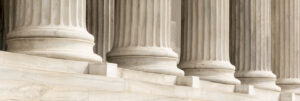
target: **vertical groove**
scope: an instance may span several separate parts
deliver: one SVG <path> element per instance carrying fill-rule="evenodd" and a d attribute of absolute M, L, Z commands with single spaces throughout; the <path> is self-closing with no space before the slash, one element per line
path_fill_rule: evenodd
<path fill-rule="evenodd" d="M 190 61 L 222 61 L 229 62 L 228 56 L 230 52 L 227 52 L 228 46 L 229 40 L 225 38 L 229 38 L 229 33 L 227 29 L 228 25 L 226 25 L 227 21 L 226 20 L 229 15 L 227 10 L 229 10 L 229 1 L 225 0 L 188 0 L 184 1 L 185 9 L 184 14 L 185 12 L 184 18 L 183 35 L 182 33 L 183 40 L 182 57 L 181 62 Z"/>
<path fill-rule="evenodd" d="M 87 28 L 90 33 L 94 35 L 96 44 L 95 51 L 98 54 L 102 56 L 104 62 L 108 61 L 107 60 L 106 52 L 107 54 L 112 48 L 112 46 L 117 47 L 117 45 L 124 43 L 120 40 L 123 36 L 124 38 L 122 30 L 123 19 L 116 19 L 116 25 L 114 25 L 114 14 L 115 14 L 113 8 L 115 7 L 114 2 L 116 0 L 86 0 L 88 9 L 85 11 L 90 13 L 86 15 L 87 24 Z M 121 41 L 117 43 L 113 43 L 114 30 L 114 26 L 117 28 L 116 33 L 120 33 L 122 35 L 116 34 L 115 39 Z M 120 3 L 124 3 L 124 0 L 120 1 L 116 1 L 116 5 L 121 5 Z M 124 14 L 123 12 L 122 14 L 115 15 L 117 17 L 123 18 Z M 121 7 L 117 6 L 116 10 L 119 11 L 119 10 L 123 10 L 122 6 Z"/>
<path fill-rule="evenodd" d="M 7 35 L 7 41 L 8 51 L 12 52 L 28 54 L 33 55 L 56 58 L 73 60 L 90 61 L 101 61 L 101 57 L 98 56 L 93 53 L 94 38 L 86 31 L 85 27 L 79 26 L 78 22 L 84 19 L 80 18 L 86 14 L 80 14 L 81 2 L 78 1 L 85 1 L 83 0 L 22 0 L 18 0 L 15 7 L 15 15 L 13 19 L 15 23 L 13 31 Z M 27 47 L 31 45 L 33 47 Z M 85 7 L 87 5 L 82 5 Z M 12 0 L 10 1 L 16 1 Z"/>
<path fill-rule="evenodd" d="M 76 27 L 84 29 L 84 25 L 83 27 L 79 22 L 83 22 L 86 20 L 81 18 L 85 15 L 83 15 L 80 10 L 80 8 L 82 8 L 86 6 L 82 6 L 83 0 L 75 0 L 77 1 L 72 3 L 71 4 L 72 0 L 18 0 L 17 3 L 16 10 L 17 8 L 16 17 L 16 23 L 15 27 L 22 27 L 29 26 L 27 27 L 34 26 L 38 26 L 59 25 L 69 25 L 74 24 L 73 27 Z M 66 24 L 65 20 L 69 20 Z M 72 14 L 76 14 L 77 15 L 72 15 Z M 68 7 L 66 8 L 63 7 Z M 67 18 L 64 17 L 69 17 Z"/>
<path fill-rule="evenodd" d="M 120 23 L 119 28 L 115 28 L 118 32 L 115 34 L 119 36 L 119 40 L 115 40 L 116 46 L 115 48 L 120 47 L 130 47 L 128 46 L 134 47 L 138 46 L 147 47 L 160 47 L 169 48 L 170 46 L 170 33 L 169 27 L 170 25 L 170 10 L 170 0 L 118 0 L 115 2 L 121 2 L 119 6 L 120 6 L 120 10 L 125 10 L 124 12 L 120 11 L 121 12 L 116 12 L 116 14 L 120 14 L 120 17 L 116 15 L 116 23 Z M 122 2 L 126 2 L 127 3 L 122 3 Z M 124 30 L 123 28 L 125 28 L 125 32 Z"/>
<path fill-rule="evenodd" d="M 229 0 L 182 0 L 184 7 L 183 23 L 182 40 L 181 56 L 180 65 L 179 63 L 180 68 L 184 70 L 186 75 L 191 76 L 198 76 L 204 80 L 206 80 L 220 83 L 233 84 L 238 84 L 241 82 L 234 77 L 234 73 L 235 67 L 230 63 L 229 56 L 229 7 Z"/>
<path fill-rule="evenodd" d="M 230 44 L 231 50 L 231 57 L 235 57 L 237 58 L 232 58 L 237 69 L 237 74 L 242 73 L 240 74 L 246 73 L 253 71 L 271 72 L 271 56 L 267 54 L 271 53 L 271 22 L 270 24 L 271 16 L 270 10 L 271 6 L 271 0 L 233 0 L 229 2 L 232 4 L 231 15 L 231 21 L 233 25 L 230 26 L 231 31 L 230 31 L 232 43 Z M 243 75 L 235 75 L 241 77 L 245 77 L 245 74 Z"/>
<path fill-rule="evenodd" d="M 299 50 L 299 33 L 298 35 L 299 29 L 299 10 L 297 9 L 300 9 L 299 2 L 298 0 L 276 0 L 272 1 L 272 33 L 272 40 L 275 42 L 272 42 L 272 65 L 274 69 L 275 74 L 277 74 L 279 79 L 295 79 L 299 80 Z"/>

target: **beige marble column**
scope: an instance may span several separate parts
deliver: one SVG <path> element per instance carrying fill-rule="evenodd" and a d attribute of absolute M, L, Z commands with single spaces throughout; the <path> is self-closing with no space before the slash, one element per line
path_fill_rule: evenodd
<path fill-rule="evenodd" d="M 277 83 L 282 89 L 282 91 L 286 92 L 300 92 L 300 53 L 299 55 L 300 47 L 300 0 L 272 0 L 272 66 L 274 69 L 274 73 L 278 76 Z"/>
<path fill-rule="evenodd" d="M 183 75 L 183 71 L 177 68 L 176 60 L 178 56 L 171 48 L 170 41 L 171 43 L 170 23 L 171 19 L 170 12 L 170 8 L 171 0 L 116 0 L 116 12 L 115 19 L 116 23 L 115 38 L 113 49 L 111 51 L 108 55 L 109 56 L 108 61 L 116 63 L 122 68 L 132 69 L 137 70 L 149 72 L 166 74 L 177 75 Z"/>
<path fill-rule="evenodd" d="M 229 56 L 229 0 L 182 0 L 183 6 L 183 11 L 182 16 L 184 20 L 182 28 L 182 43 L 181 60 L 179 66 L 185 71 L 186 75 L 193 75 L 200 76 L 200 79 L 221 83 L 232 84 L 238 84 L 241 82 L 234 77 L 235 67 L 230 63 Z"/>
<path fill-rule="evenodd" d="M 95 44 L 94 51 L 103 58 L 103 62 L 105 62 L 107 61 L 107 57 L 106 55 L 111 49 L 113 45 L 114 25 L 114 12 L 115 0 L 87 0 L 87 29 L 90 33 L 94 35 L 95 39 Z"/>
<path fill-rule="evenodd" d="M 231 0 L 230 14 L 230 53 L 232 63 L 236 66 L 236 70 L 235 77 L 241 80 L 242 84 L 248 84 L 253 85 L 256 87 L 266 89 L 275 90 L 279 91 L 281 89 L 275 84 L 276 76 L 272 73 L 271 66 L 271 0 Z"/>
<path fill-rule="evenodd" d="M 57 58 L 64 59 L 84 61 L 101 62 L 101 57 L 93 53 L 94 40 L 93 36 L 87 32 L 86 27 L 86 0 L 16 0 L 15 4 L 14 25 L 14 29 L 7 36 L 8 51 L 13 52 L 28 54 Z"/>

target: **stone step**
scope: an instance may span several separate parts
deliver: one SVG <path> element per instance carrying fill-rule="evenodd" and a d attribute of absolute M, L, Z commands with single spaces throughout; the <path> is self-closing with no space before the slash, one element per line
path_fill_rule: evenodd
<path fill-rule="evenodd" d="M 0 100 L 6 101 L 8 99 L 32 99 L 32 101 L 36 101 L 36 99 L 53 99 L 53 101 L 98 101 L 104 99 L 100 101 L 278 101 L 279 96 L 279 92 L 269 91 L 270 90 L 255 89 L 255 95 L 242 94 L 233 92 L 234 85 L 227 85 L 204 81 L 200 80 L 200 84 L 199 88 L 195 88 L 183 86 L 169 85 L 147 82 L 136 79 L 130 79 L 118 78 L 114 78 L 96 75 L 92 75 L 73 73 L 47 71 L 14 66 L 4 66 L 0 65 Z M 148 79 L 152 77 L 145 76 L 144 79 Z M 141 76 L 144 72 L 139 72 Z M 146 72 L 145 75 L 149 75 Z M 298 96 L 294 97 L 298 99 Z M 78 98 L 77 100 L 73 99 Z"/>
<path fill-rule="evenodd" d="M 110 78 L 102 76 L 96 76 L 92 75 L 75 73 L 57 72 L 41 70 L 33 69 L 29 68 L 25 68 L 17 66 L 7 66 L 0 64 L 0 81 L 5 81 L 9 80 L 16 81 L 22 81 L 34 84 L 45 85 L 52 85 L 65 86 L 78 87 L 87 88 L 95 90 L 112 91 L 124 91 L 126 86 L 124 80 L 117 78 Z"/>
<path fill-rule="evenodd" d="M 60 59 L 49 58 L 37 56 L 28 55 L 15 53 L 0 51 L 0 64 L 3 66 L 15 66 L 27 68 L 52 71 L 62 72 L 81 73 L 86 73 L 87 71 L 88 63 L 86 62 L 73 61 Z"/>
<path fill-rule="evenodd" d="M 52 84 L 44 85 L 39 84 L 20 81 L 11 81 L 6 80 L 8 81 L 3 81 L 0 85 L 0 101 L 193 101 L 188 99 L 182 98 L 171 97 L 155 95 L 144 94 L 142 93 L 120 92 L 105 91 L 101 90 L 96 90 L 91 88 L 77 87 L 72 86 L 50 85 Z"/>
<path fill-rule="evenodd" d="M 118 68 L 117 64 L 111 63 L 103 63 L 99 64 L 89 64 L 89 74 L 96 75 L 102 75 L 108 77 L 121 78 L 130 80 L 134 80 L 139 81 L 151 83 L 166 85 L 177 85 L 188 86 L 196 88 L 199 88 L 199 77 L 189 76 L 179 76 L 169 75 L 154 73 L 150 73 L 139 71 L 132 70 L 120 68 Z"/>
<path fill-rule="evenodd" d="M 103 101 L 279 101 L 280 92 L 255 88 L 254 87 L 255 94 L 250 95 L 241 93 L 234 93 L 234 88 L 238 86 L 223 84 L 200 80 L 194 80 L 198 77 L 176 77 L 176 76 L 144 72 L 124 69 L 121 68 L 117 69 L 117 77 L 108 77 L 100 75 L 95 75 L 83 74 L 76 69 L 69 69 L 72 68 L 83 68 L 87 67 L 88 63 L 55 59 L 19 54 L 4 52 L 0 52 L 1 57 L 0 58 L 0 101 L 9 101 L 13 100 L 22 101 L 26 100 L 31 101 L 39 101 L 44 99 L 58 101 L 99 101 L 100 98 Z M 293 99 L 300 99 L 300 95 L 293 95 Z M 282 99 L 287 97 L 281 96 Z"/>
<path fill-rule="evenodd" d="M 160 74 L 154 73 L 150 73 L 139 71 L 132 70 L 119 68 L 118 71 L 119 69 L 119 77 L 124 79 L 137 81 L 141 81 L 150 83 L 166 85 L 175 85 L 176 83 L 176 78 L 178 77 L 171 75 Z"/>

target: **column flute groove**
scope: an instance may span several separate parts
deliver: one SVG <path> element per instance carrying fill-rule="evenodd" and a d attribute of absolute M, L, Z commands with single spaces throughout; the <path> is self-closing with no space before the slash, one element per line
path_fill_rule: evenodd
<path fill-rule="evenodd" d="M 275 80 L 276 82 L 276 76 L 272 73 L 271 66 L 271 0 L 231 0 L 230 17 L 230 48 L 231 46 L 230 53 L 232 63 L 236 66 L 236 70 L 235 77 L 241 80 L 242 84 L 247 84 L 254 85 L 255 87 L 267 89 L 280 91 L 280 88 L 276 85 Z"/>
<path fill-rule="evenodd" d="M 181 58 L 179 66 L 185 71 L 186 75 L 191 75 L 200 76 L 200 78 L 205 80 L 222 83 L 231 84 L 238 84 L 241 82 L 234 77 L 234 73 L 235 67 L 230 63 L 229 58 L 229 0 L 182 0 L 183 6 L 183 18 L 182 45 L 182 49 Z"/>
<path fill-rule="evenodd" d="M 13 52 L 42 56 L 56 58 L 74 60 L 96 62 L 100 62 L 101 58 L 93 52 L 94 41 L 94 37 L 87 32 L 85 25 L 85 6 L 85 0 L 15 0 L 15 16 L 13 30 L 7 34 L 7 39 L 8 51 Z"/>
<path fill-rule="evenodd" d="M 114 6 L 115 0 L 86 0 L 88 6 L 87 7 L 87 29 L 90 33 L 94 35 L 96 44 L 94 48 L 94 51 L 103 58 L 103 62 L 107 62 L 107 55 L 106 55 L 111 49 L 113 45 L 114 33 Z"/>
<path fill-rule="evenodd" d="M 183 71 L 177 68 L 177 61 L 178 56 L 171 48 L 170 41 L 170 26 L 171 18 L 170 14 L 171 10 L 171 0 L 116 0 L 116 13 L 115 36 L 114 45 L 111 51 L 108 55 L 109 56 L 108 61 L 116 63 L 122 68 L 132 69 L 142 71 L 174 75 L 183 75 Z"/>
<path fill-rule="evenodd" d="M 287 92 L 296 92 L 296 93 L 300 92 L 300 77 L 299 50 L 300 52 L 299 43 L 299 38 L 300 31 L 299 33 L 300 14 L 298 9 L 300 9 L 300 4 L 299 0 L 272 0 L 272 66 L 275 74 L 278 76 L 277 83 L 282 89 L 282 91 Z"/>

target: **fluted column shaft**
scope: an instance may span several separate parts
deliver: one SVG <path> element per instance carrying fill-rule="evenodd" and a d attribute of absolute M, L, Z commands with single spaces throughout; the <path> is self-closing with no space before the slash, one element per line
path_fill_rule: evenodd
<path fill-rule="evenodd" d="M 87 0 L 87 29 L 90 33 L 94 35 L 95 39 L 95 46 L 94 48 L 95 52 L 103 58 L 103 62 L 106 62 L 107 60 L 106 52 L 107 54 L 111 49 L 113 45 L 114 25 L 114 12 L 115 0 Z"/>
<path fill-rule="evenodd" d="M 200 76 L 201 79 L 217 82 L 231 84 L 238 84 L 241 82 L 234 77 L 234 73 L 235 67 L 230 63 L 229 58 L 229 0 L 182 0 L 183 5 L 184 5 L 182 14 L 184 19 L 182 33 L 182 49 L 180 65 L 179 66 L 185 71 L 186 75 L 195 75 Z"/>
<path fill-rule="evenodd" d="M 171 0 L 116 0 L 116 12 L 115 19 L 116 23 L 115 38 L 114 45 L 112 50 L 109 54 L 108 60 L 112 62 L 118 63 L 120 67 L 150 72 L 167 74 L 178 75 L 183 75 L 183 71 L 179 70 L 176 65 L 177 54 L 171 49 L 170 44 L 171 40 L 170 25 L 171 18 L 170 14 Z"/>
<path fill-rule="evenodd" d="M 231 0 L 230 15 L 230 54 L 232 63 L 236 66 L 237 69 L 235 75 L 237 78 L 241 80 L 242 84 L 250 84 L 256 87 L 269 89 L 274 90 L 281 90 L 275 83 L 276 77 L 272 72 L 271 67 L 271 0 Z"/>
<path fill-rule="evenodd" d="M 7 37 L 8 51 L 42 56 L 58 58 L 74 60 L 91 61 L 97 62 L 101 61 L 101 58 L 93 53 L 94 37 L 87 32 L 85 20 L 86 0 L 16 0 L 15 5 L 16 5 L 14 22 L 14 30 L 9 33 Z"/>
<path fill-rule="evenodd" d="M 300 12 L 300 0 L 273 0 L 272 3 L 272 42 L 272 65 L 274 69 L 275 74 L 278 76 L 277 84 L 281 87 L 283 91 L 300 92 L 300 53 L 299 55 L 300 47 Z"/>

